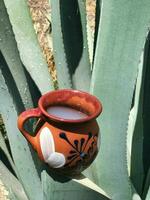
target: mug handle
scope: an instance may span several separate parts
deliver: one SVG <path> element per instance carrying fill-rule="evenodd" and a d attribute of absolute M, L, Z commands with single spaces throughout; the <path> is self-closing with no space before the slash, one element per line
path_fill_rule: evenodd
<path fill-rule="evenodd" d="M 21 113 L 18 118 L 18 127 L 21 132 L 24 136 L 31 144 L 34 148 L 35 150 L 37 147 L 37 145 L 36 136 L 31 136 L 29 132 L 25 130 L 24 126 L 25 122 L 31 118 L 41 118 L 42 114 L 41 116 L 41 112 L 39 108 L 32 108 L 34 109 L 27 110 Z"/>

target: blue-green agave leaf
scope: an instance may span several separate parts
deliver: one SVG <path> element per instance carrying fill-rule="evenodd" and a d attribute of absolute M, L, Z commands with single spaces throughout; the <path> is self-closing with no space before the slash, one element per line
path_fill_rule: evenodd
<path fill-rule="evenodd" d="M 89 91 L 91 78 L 91 66 L 90 61 L 88 44 L 87 35 L 87 26 L 86 7 L 86 1 L 84 0 L 78 0 L 78 7 L 76 11 L 77 12 L 79 12 L 81 27 L 79 26 L 77 26 L 78 29 L 74 32 L 72 32 L 72 36 L 73 34 L 75 38 L 79 32 L 79 28 L 80 28 L 81 34 L 81 36 L 79 34 L 78 39 L 80 42 L 80 37 L 83 37 L 82 38 L 81 45 L 80 49 L 81 48 L 80 52 L 81 54 L 79 59 L 78 64 L 74 70 L 74 74 L 72 76 L 73 81 L 73 85 L 75 89 L 79 89 L 87 91 Z M 78 50 L 79 46 L 77 46 L 74 58 L 76 62 L 76 54 Z M 80 44 L 78 43 L 77 43 L 78 45 Z M 77 22 L 77 19 L 76 20 Z M 74 60 L 73 61 L 74 63 Z"/>
<path fill-rule="evenodd" d="M 144 176 L 143 165 L 143 120 L 142 116 L 143 112 L 143 90 L 144 72 L 144 58 L 143 52 L 142 54 L 139 66 L 138 76 L 137 78 L 135 92 L 133 104 L 133 108 L 131 109 L 128 124 L 127 138 L 127 142 L 128 152 L 130 152 L 130 154 L 128 160 L 130 160 L 130 162 L 128 162 L 129 173 L 133 184 L 136 190 L 140 195 L 142 191 L 143 180 Z"/>
<path fill-rule="evenodd" d="M 60 1 L 58 0 L 52 0 L 50 1 L 52 12 L 51 11 L 52 23 L 52 30 L 53 46 L 53 50 L 56 67 L 57 71 L 57 76 L 60 90 L 62 88 L 72 88 L 72 86 L 71 77 L 69 72 L 68 65 L 66 58 L 66 55 L 64 47 L 63 35 L 61 25 L 60 5 Z"/>
<path fill-rule="evenodd" d="M 149 200 L 150 198 L 150 185 L 147 193 L 146 198 L 145 200 Z"/>
<path fill-rule="evenodd" d="M 87 37 L 86 22 L 85 1 L 74 1 L 76 0 L 71 1 L 67 0 L 63 1 L 57 0 L 51 0 L 52 14 L 52 32 L 54 51 L 54 56 L 56 64 L 57 74 L 58 76 L 59 88 L 68 88 L 72 87 L 76 89 L 89 90 L 90 81 L 91 77 L 90 63 L 88 50 Z"/>
<path fill-rule="evenodd" d="M 149 157 L 150 151 L 150 135 L 149 137 L 150 129 L 150 92 L 150 55 L 150 32 L 148 37 L 146 53 L 147 53 L 145 57 L 145 64 L 146 68 L 145 73 L 144 86 L 143 103 L 143 140 L 143 163 L 145 176 L 144 178 L 145 182 L 143 183 L 144 187 L 143 195 L 143 199 L 148 198 L 146 200 L 150 198 L 150 191 L 149 187 L 150 185 L 150 161 Z M 147 197 L 146 196 L 147 190 L 148 192 Z"/>
<path fill-rule="evenodd" d="M 144 132 L 143 141 L 143 163 L 145 175 L 145 180 L 150 167 L 150 161 L 149 157 L 150 153 L 150 119 L 150 32 L 149 35 L 147 42 L 148 47 L 147 52 L 147 54 L 145 60 L 145 67 L 146 65 L 145 73 L 144 86 L 143 103 L 143 134 Z"/>
<path fill-rule="evenodd" d="M 132 98 L 136 81 L 139 64 L 141 53 L 145 43 L 149 25 L 150 25 L 150 15 L 149 10 L 150 4 L 149 0 L 144 1 L 144 3 L 139 0 L 128 1 L 122 0 L 123 1 L 108 0 L 106 1 L 102 1 L 101 8 L 101 16 L 98 36 L 96 48 L 93 72 L 91 86 L 91 92 L 97 96 L 102 101 L 103 107 L 103 112 L 102 116 L 98 118 L 98 120 L 101 130 L 101 149 L 99 154 L 95 163 L 95 170 L 93 172 L 96 183 L 102 187 L 113 199 L 118 200 L 122 199 L 124 200 L 132 198 L 132 194 L 127 167 L 127 147 L 126 143 L 127 137 L 127 125 L 129 113 L 131 106 Z"/>
<path fill-rule="evenodd" d="M 10 193 L 14 194 L 15 197 L 19 200 L 28 200 L 27 196 L 26 195 L 22 186 L 16 177 L 12 174 L 11 173 L 2 162 L 1 160 L 0 162 L 0 178 L 4 185 L 5 185 L 9 192 Z M 11 197 L 10 199 L 12 199 Z"/>
<path fill-rule="evenodd" d="M 146 199 L 147 200 L 149 200 L 150 198 L 150 186 L 147 194 Z"/>
<path fill-rule="evenodd" d="M 13 1 L 5 0 L 4 1 L 9 17 L 13 30 L 17 44 L 20 55 L 21 60 L 27 70 L 28 71 L 41 92 L 42 93 L 48 92 L 48 91 L 53 89 L 52 82 L 50 79 L 50 76 L 48 72 L 48 67 L 41 51 L 35 32 L 33 27 L 32 20 L 30 14 L 29 9 L 27 5 L 27 1 L 23 0 L 24 1 L 16 0 Z"/>
<path fill-rule="evenodd" d="M 8 197 L 10 200 L 19 200 L 16 196 L 12 191 L 10 191 Z"/>
<path fill-rule="evenodd" d="M 131 181 L 132 193 L 132 200 L 142 200 L 141 197 L 141 195 L 140 197 L 138 193 L 137 195 L 137 191 L 136 191 L 134 186 L 133 185 Z"/>
<path fill-rule="evenodd" d="M 150 131 L 149 124 L 149 111 L 150 113 L 149 100 L 150 100 L 149 95 L 150 84 L 149 77 L 150 72 L 149 69 L 150 44 L 150 35 L 149 35 L 146 41 L 146 43 L 144 51 L 144 56 L 142 64 L 143 69 L 143 71 L 141 67 L 139 70 L 139 74 L 137 81 L 134 104 L 138 109 L 137 111 L 136 122 L 134 130 L 133 135 L 131 158 L 131 178 L 134 185 L 139 194 L 142 194 L 143 184 L 143 180 L 147 179 L 146 178 L 146 175 L 148 171 L 149 167 L 149 158 L 147 154 L 149 154 L 150 150 L 149 145 L 149 129 Z M 137 95 L 139 92 L 139 100 L 137 100 Z M 139 78 L 140 75 L 141 78 Z M 134 122 L 133 125 L 134 127 Z"/>
<path fill-rule="evenodd" d="M 86 179 L 84 184 L 80 183 L 85 181 L 81 180 L 76 180 L 74 179 L 72 180 L 66 177 L 63 177 L 59 176 L 59 181 L 56 180 L 58 179 L 53 180 L 44 170 L 42 173 L 42 183 L 44 194 L 44 200 L 51 200 L 49 199 L 55 200 L 59 199 L 61 200 L 65 199 L 66 200 L 72 199 L 73 200 L 79 199 L 80 200 L 86 199 L 87 200 L 109 200 L 109 198 L 105 196 L 106 194 L 104 193 L 102 194 L 96 191 L 96 190 L 94 191 L 90 186 L 88 187 L 89 182 Z M 56 179 L 56 176 L 55 177 Z"/>
<path fill-rule="evenodd" d="M 142 199 L 145 199 L 147 196 L 147 199 L 145 200 L 148 200 L 148 195 L 150 198 L 150 167 L 147 174 L 147 175 L 145 179 L 144 187 L 142 195 Z"/>
<path fill-rule="evenodd" d="M 19 131 L 17 127 L 17 111 L 18 113 L 17 104 L 19 108 L 21 102 L 19 101 L 18 96 L 12 97 L 12 93 L 10 93 L 10 89 L 14 89 L 13 87 L 8 89 L 7 85 L 2 73 L 4 71 L 0 71 L 0 112 L 2 115 L 4 123 L 6 128 L 7 134 L 9 141 L 11 150 L 17 171 L 17 175 L 19 179 L 22 183 L 26 193 L 28 196 L 30 200 L 41 200 L 43 196 L 42 195 L 41 183 L 30 152 L 29 147 L 26 141 Z M 16 96 L 17 92 L 18 91 L 14 90 L 13 91 Z M 2 64 L 1 62 L 0 65 Z"/>
<path fill-rule="evenodd" d="M 3 1 L 0 1 L 0 52 L 1 50 L 3 56 L 5 59 L 13 77 L 20 93 L 20 95 L 24 104 L 26 108 L 32 107 L 33 106 L 32 104 L 31 95 L 30 95 L 28 86 L 25 73 L 22 62 L 21 62 L 17 46 L 12 29 L 7 12 Z"/>
<path fill-rule="evenodd" d="M 5 155 L 9 162 L 13 170 L 16 172 L 16 168 L 13 161 L 8 149 L 8 148 L 6 144 L 2 134 L 0 130 L 0 151 L 2 151 Z"/>
<path fill-rule="evenodd" d="M 94 37 L 93 52 L 93 61 L 94 63 L 94 59 L 96 47 L 97 39 L 99 26 L 100 20 L 101 5 L 102 0 L 96 0 L 96 5 L 95 20 L 95 26 Z"/>

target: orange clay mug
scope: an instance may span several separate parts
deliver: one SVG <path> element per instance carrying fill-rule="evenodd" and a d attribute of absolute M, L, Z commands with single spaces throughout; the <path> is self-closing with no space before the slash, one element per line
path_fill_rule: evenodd
<path fill-rule="evenodd" d="M 95 158 L 98 152 L 99 128 L 96 119 L 102 110 L 102 106 L 98 99 L 94 96 L 82 91 L 67 89 L 63 89 L 50 92 L 42 96 L 39 100 L 38 104 L 38 108 L 28 110 L 21 113 L 18 119 L 18 127 L 21 132 L 30 143 L 37 152 L 41 160 L 47 163 L 52 168 L 60 172 L 70 174 L 78 174 L 89 166 Z M 31 136 L 24 127 L 25 122 L 29 119 L 34 117 L 39 118 L 38 122 L 36 126 L 36 136 Z"/>

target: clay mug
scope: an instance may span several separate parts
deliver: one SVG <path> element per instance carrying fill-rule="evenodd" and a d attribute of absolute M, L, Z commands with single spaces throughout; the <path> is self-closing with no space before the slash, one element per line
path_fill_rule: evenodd
<path fill-rule="evenodd" d="M 66 89 L 49 92 L 43 95 L 39 100 L 37 108 L 27 110 L 20 114 L 18 118 L 18 127 L 21 132 L 37 152 L 40 159 L 47 163 L 50 167 L 63 173 L 73 174 L 77 174 L 84 170 L 92 163 L 96 156 L 98 152 L 99 146 L 99 127 L 96 121 L 96 119 L 100 114 L 102 110 L 102 106 L 99 100 L 94 96 L 85 92 L 76 90 Z M 39 118 L 38 122 L 36 126 L 36 135 L 32 136 L 24 127 L 26 121 L 31 118 Z M 71 109 L 80 115 L 75 117 L 73 112 L 68 118 L 64 117 L 62 109 L 60 115 L 59 108 Z M 54 113 L 48 112 L 48 108 L 54 108 Z M 57 108 L 56 113 L 58 114 L 55 114 L 55 108 Z"/>

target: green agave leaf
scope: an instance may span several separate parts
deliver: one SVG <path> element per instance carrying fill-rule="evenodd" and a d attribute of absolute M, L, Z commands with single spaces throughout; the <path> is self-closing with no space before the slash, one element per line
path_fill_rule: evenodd
<path fill-rule="evenodd" d="M 132 183 L 131 181 L 132 193 L 132 200 L 142 200 L 140 196 L 138 195 L 136 190 L 135 189 L 135 188 Z"/>
<path fill-rule="evenodd" d="M 18 173 L 17 174 L 19 179 L 22 183 L 25 190 L 30 200 L 40 200 L 42 199 L 42 195 L 41 184 L 37 171 L 33 162 L 31 154 L 27 143 L 19 131 L 17 127 L 17 113 L 16 106 L 20 107 L 19 103 L 20 104 L 19 100 L 17 96 L 17 92 L 13 87 L 9 87 L 9 89 L 13 89 L 13 94 L 15 94 L 15 96 L 12 100 L 12 94 L 11 92 L 10 94 L 3 76 L 2 72 L 0 70 L 0 112 L 2 115 L 6 129 L 11 149 L 11 150 L 15 164 Z"/>
<path fill-rule="evenodd" d="M 143 54 L 142 52 L 141 60 L 139 66 L 139 70 L 136 85 L 134 100 L 134 105 L 130 113 L 128 124 L 128 136 L 127 141 L 128 149 L 130 153 L 128 161 L 130 158 L 130 162 L 128 163 L 129 171 L 130 176 L 136 190 L 140 195 L 142 191 L 142 190 L 144 174 L 143 167 L 143 117 L 142 119 L 143 111 L 143 87 L 144 73 L 145 73 L 143 68 L 144 61 Z"/>
<path fill-rule="evenodd" d="M 139 70 L 139 76 L 137 80 L 137 83 L 135 97 L 135 105 L 137 109 L 138 107 L 137 113 L 136 122 L 133 134 L 132 149 L 131 156 L 132 154 L 131 160 L 132 158 L 131 167 L 131 178 L 134 185 L 139 194 L 142 194 L 143 185 L 143 181 L 145 178 L 144 171 L 146 175 L 147 173 L 147 169 L 149 166 L 149 159 L 147 155 L 145 155 L 149 153 L 147 152 L 149 151 L 145 152 L 145 149 L 149 149 L 149 121 L 147 117 L 149 114 L 150 109 L 149 108 L 149 96 L 148 98 L 149 90 L 149 56 L 150 50 L 149 52 L 150 44 L 150 37 L 148 36 L 145 47 L 144 56 L 144 61 L 141 62 L 141 66 Z M 139 94 L 140 99 L 138 99 L 136 93 L 140 93 Z M 143 162 L 144 157 L 148 158 Z M 144 168 L 143 163 L 146 167 L 145 171 Z M 146 101 L 144 103 L 144 97 Z M 142 70 L 142 65 L 143 67 L 143 73 Z"/>
<path fill-rule="evenodd" d="M 72 35 L 75 35 L 75 38 L 78 33 L 79 33 L 79 29 L 80 27 L 80 31 L 82 30 L 81 37 L 80 34 L 78 37 L 78 41 L 82 37 L 81 50 L 80 60 L 77 62 L 79 62 L 75 69 L 73 70 L 75 70 L 72 79 L 73 77 L 73 85 L 75 89 L 79 89 L 87 91 L 89 91 L 91 78 L 91 67 L 89 55 L 88 41 L 87 38 L 87 26 L 86 9 L 86 1 L 84 0 L 78 0 L 79 12 L 80 13 L 81 25 L 81 29 L 80 26 L 77 27 L 78 29 L 76 32 L 72 32 Z M 75 53 L 75 57 L 72 63 L 73 64 L 76 59 L 76 55 Z M 79 49 L 79 46 L 76 47 L 76 53 Z M 77 13 L 78 11 L 78 10 L 76 11 Z M 79 45 L 78 42 L 77 44 Z"/>
<path fill-rule="evenodd" d="M 0 132 L 0 150 L 2 150 L 5 154 L 8 160 L 11 165 L 11 166 L 16 173 L 16 168 L 13 161 L 11 156 L 9 152 L 3 137 L 1 131 Z"/>
<path fill-rule="evenodd" d="M 17 47 L 17 46 L 13 33 L 12 29 L 7 12 L 3 1 L 0 1 L 0 44 L 0 49 L 5 59 L 15 81 L 19 91 L 22 98 L 22 100 L 26 108 L 33 107 L 30 93 L 29 94 L 29 90 L 26 78 L 24 69 L 20 59 L 19 54 Z"/>
<path fill-rule="evenodd" d="M 8 196 L 10 200 L 19 200 L 16 196 L 12 191 L 10 191 L 9 196 Z"/>
<path fill-rule="evenodd" d="M 68 88 L 72 87 L 78 89 L 89 90 L 90 80 L 91 74 L 90 67 L 90 63 L 88 51 L 87 37 L 86 22 L 85 1 L 74 1 L 76 0 L 71 1 L 67 0 L 63 1 L 57 0 L 51 0 L 52 14 L 52 32 L 54 51 L 54 56 L 56 64 L 58 79 L 60 89 L 61 88 Z"/>
<path fill-rule="evenodd" d="M 69 73 L 68 64 L 66 59 L 66 55 L 64 47 L 63 37 L 62 33 L 61 24 L 60 5 L 60 1 L 58 0 L 51 0 L 50 3 L 52 11 L 51 10 L 52 24 L 52 32 L 54 55 L 55 62 L 57 71 L 57 75 L 59 86 L 59 88 L 71 88 L 72 86 L 71 77 Z"/>
<path fill-rule="evenodd" d="M 147 194 L 146 199 L 147 200 L 149 200 L 150 198 L 150 186 Z"/>
<path fill-rule="evenodd" d="M 145 64 L 146 68 L 145 73 L 144 87 L 143 104 L 143 126 L 144 134 L 143 139 L 144 137 L 143 144 L 143 162 L 145 175 L 144 180 L 145 180 L 144 184 L 143 199 L 148 198 L 146 200 L 150 198 L 150 193 L 148 190 L 150 190 L 150 189 L 148 189 L 150 185 L 150 161 L 149 157 L 150 151 L 150 138 L 149 134 L 150 130 L 150 103 L 149 105 L 150 99 L 150 66 L 150 32 L 148 37 L 147 44 L 147 54 L 145 60 Z M 147 190 L 148 192 L 147 197 L 146 196 Z"/>
<path fill-rule="evenodd" d="M 77 183 L 81 184 L 81 185 L 86 187 L 97 192 L 101 195 L 102 195 L 106 198 L 111 199 L 109 195 L 101 188 L 98 186 L 88 178 L 82 174 L 80 175 L 78 176 L 80 177 L 75 177 L 77 178 L 72 180 L 75 181 Z"/>
<path fill-rule="evenodd" d="M 108 200 L 109 198 L 104 195 L 106 195 L 105 193 L 101 194 L 98 192 L 91 189 L 93 188 L 90 188 L 91 184 L 88 189 L 88 183 L 87 178 L 85 182 L 81 179 L 80 181 L 78 180 L 73 179 L 72 181 L 70 178 L 70 180 L 64 177 L 59 177 L 59 183 L 57 180 L 53 180 L 44 170 L 42 173 L 42 183 L 44 194 L 44 200 L 50 200 L 48 199 L 57 200 L 57 199 L 64 200 L 62 199 L 69 200 L 69 199 L 76 200 L 76 199 L 83 200 L 83 199 L 90 200 Z M 101 192 L 103 192 L 102 189 Z M 60 180 L 61 178 L 61 182 Z M 84 184 L 82 183 L 84 182 Z M 56 176 L 55 177 L 56 179 Z"/>
<path fill-rule="evenodd" d="M 1 179 L 3 183 L 6 187 L 8 189 L 9 193 L 12 193 L 13 195 L 15 197 L 11 198 L 12 195 L 10 195 L 10 199 L 26 200 L 28 200 L 28 199 L 23 189 L 21 184 L 20 183 L 16 178 L 16 176 L 15 178 L 0 160 L 0 179 Z"/>
<path fill-rule="evenodd" d="M 145 200 L 149 200 L 148 199 L 147 195 L 148 196 L 150 197 L 150 168 L 149 168 L 146 179 L 144 185 L 143 194 L 142 195 L 142 199 L 145 199 L 147 196 L 147 199 Z"/>
<path fill-rule="evenodd" d="M 97 159 L 94 165 L 95 170 L 93 172 L 96 183 L 100 186 L 110 195 L 116 200 L 125 199 L 131 199 L 132 194 L 130 183 L 128 176 L 126 154 L 127 149 L 126 145 L 127 133 L 127 125 L 129 112 L 130 110 L 133 93 L 136 80 L 140 57 L 147 35 L 150 18 L 149 9 L 150 1 L 146 0 L 144 3 L 139 0 L 135 0 L 128 2 L 124 1 L 107 0 L 109 1 L 102 1 L 101 18 L 97 42 L 94 64 L 91 86 L 91 92 L 97 96 L 102 101 L 103 107 L 103 115 L 98 119 L 101 130 L 101 149 Z"/>
<path fill-rule="evenodd" d="M 147 47 L 148 45 L 147 54 L 145 60 L 145 64 L 146 68 L 145 73 L 144 87 L 143 108 L 143 125 L 144 129 L 143 152 L 143 162 L 145 175 L 147 175 L 150 165 L 150 161 L 149 157 L 150 153 L 150 119 L 150 66 L 150 32 L 147 41 Z"/>
<path fill-rule="evenodd" d="M 94 58 L 95 54 L 96 46 L 98 34 L 98 31 L 100 20 L 101 4 L 102 0 L 96 0 L 96 6 L 95 21 L 95 26 L 94 37 L 93 52 L 93 61 L 94 63 Z"/>
<path fill-rule="evenodd" d="M 48 67 L 41 51 L 33 26 L 28 6 L 27 5 L 27 1 L 23 0 L 24 1 L 17 0 L 13 1 L 5 0 L 4 1 L 9 17 L 13 30 L 17 44 L 20 55 L 21 60 L 27 70 L 30 74 L 34 81 L 37 85 L 42 93 L 48 92 L 48 91 L 53 89 L 52 82 L 50 79 L 50 76 L 48 72 Z"/>

